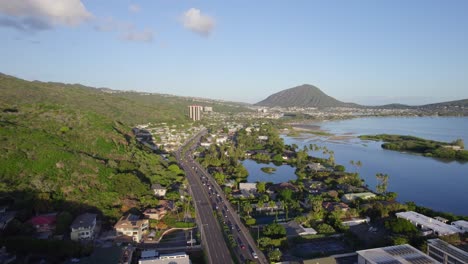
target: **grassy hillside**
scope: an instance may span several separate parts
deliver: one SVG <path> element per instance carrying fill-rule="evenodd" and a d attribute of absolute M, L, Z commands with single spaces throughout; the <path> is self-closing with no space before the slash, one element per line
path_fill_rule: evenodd
<path fill-rule="evenodd" d="M 89 87 L 56 83 L 31 82 L 0 74 L 0 201 L 9 201 L 12 208 L 21 211 L 20 216 L 23 220 L 34 213 L 66 210 L 74 214 L 87 210 L 93 210 L 102 214 L 112 222 L 124 212 L 133 207 L 140 208 L 157 203 L 150 191 L 151 183 L 160 183 L 167 186 L 184 180 L 183 173 L 174 164 L 174 160 L 164 160 L 159 156 L 145 150 L 135 142 L 131 131 L 132 125 L 150 122 L 168 122 L 183 123 L 189 121 L 184 115 L 185 106 L 194 103 L 185 98 L 157 95 L 145 96 L 135 93 L 123 93 L 111 94 Z M 234 106 L 225 106 L 221 104 L 222 110 L 239 109 Z M 169 196 L 177 197 L 175 190 Z"/>
<path fill-rule="evenodd" d="M 49 83 L 34 81 L 32 82 L 6 75 L 0 73 L 0 90 L 2 94 L 0 98 L 0 104 L 14 106 L 20 104 L 24 105 L 41 104 L 64 105 L 79 112 L 88 111 L 105 116 L 113 120 L 118 120 L 129 125 L 133 125 L 151 122 L 165 122 L 184 123 L 189 121 L 185 116 L 187 106 L 193 104 L 208 106 L 213 106 L 213 111 L 224 112 L 234 112 L 251 111 L 241 105 L 237 105 L 234 103 L 223 103 L 211 100 L 203 99 L 198 99 L 157 94 L 145 94 L 133 92 L 126 92 L 110 93 L 103 90 L 77 84 Z"/>

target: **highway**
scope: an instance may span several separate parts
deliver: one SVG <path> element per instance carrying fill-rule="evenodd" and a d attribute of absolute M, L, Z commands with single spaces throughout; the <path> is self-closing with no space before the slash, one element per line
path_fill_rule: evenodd
<path fill-rule="evenodd" d="M 233 263 L 231 255 L 223 236 L 221 228 L 213 213 L 209 197 L 199 178 L 194 170 L 192 169 L 193 165 L 185 161 L 187 157 L 181 157 L 180 152 L 176 152 L 176 158 L 178 159 L 179 163 L 185 172 L 190 186 L 190 189 L 195 207 L 197 216 L 197 222 L 201 235 L 202 244 L 205 249 L 208 262 L 214 264 L 220 263 L 225 264 Z"/>
<path fill-rule="evenodd" d="M 205 236 L 204 240 L 209 257 L 210 263 L 232 263 L 231 257 L 224 239 L 222 235 L 223 231 L 214 215 L 215 209 L 224 216 L 226 223 L 230 224 L 232 234 L 233 234 L 238 245 L 236 248 L 232 249 L 240 263 L 244 263 L 249 260 L 259 263 L 265 264 L 269 263 L 262 252 L 256 246 L 255 242 L 248 231 L 240 220 L 239 216 L 226 198 L 223 192 L 212 176 L 191 157 L 192 152 L 198 142 L 203 131 L 195 137 L 191 144 L 190 151 L 181 159 L 179 151 L 175 154 L 186 173 L 192 191 L 193 199 L 196 203 L 195 206 L 201 223 L 202 237 Z M 219 262 L 219 257 L 224 254 L 227 254 L 223 261 Z"/>

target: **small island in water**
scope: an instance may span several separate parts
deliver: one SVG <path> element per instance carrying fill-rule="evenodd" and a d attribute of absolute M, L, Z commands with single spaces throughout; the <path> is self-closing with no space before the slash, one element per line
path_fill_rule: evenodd
<path fill-rule="evenodd" d="M 430 140 L 420 138 L 412 136 L 385 134 L 380 134 L 376 135 L 362 135 L 358 137 L 363 140 L 383 141 L 382 148 L 390 150 L 403 151 L 422 154 L 427 157 L 432 157 L 453 160 L 457 160 L 468 161 L 468 151 L 464 149 L 464 143 L 462 139 L 458 139 L 450 143 Z"/>
<path fill-rule="evenodd" d="M 273 174 L 276 170 L 276 168 L 272 167 L 262 167 L 261 170 L 266 173 L 271 174 Z"/>

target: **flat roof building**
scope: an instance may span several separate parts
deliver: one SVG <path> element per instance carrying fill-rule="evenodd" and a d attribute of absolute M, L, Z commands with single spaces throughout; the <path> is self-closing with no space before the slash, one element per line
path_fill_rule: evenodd
<path fill-rule="evenodd" d="M 418 213 L 411 211 L 406 212 L 402 212 L 396 213 L 396 217 L 405 219 L 409 221 L 414 225 L 422 229 L 431 230 L 434 234 L 438 236 L 442 236 L 449 235 L 457 233 L 462 233 L 462 231 L 456 227 L 446 224 L 435 219 Z"/>
<path fill-rule="evenodd" d="M 151 252 L 150 256 L 146 258 L 143 258 L 143 254 L 138 263 L 141 264 L 191 264 L 191 262 L 188 255 L 184 252 L 179 252 L 168 254 L 164 254 L 157 256 Z"/>
<path fill-rule="evenodd" d="M 462 220 L 458 220 L 460 221 L 455 221 L 451 223 L 451 225 L 456 227 L 462 231 L 463 231 L 462 233 L 468 232 L 468 221 Z"/>
<path fill-rule="evenodd" d="M 359 198 L 364 200 L 376 197 L 377 196 L 373 193 L 369 192 L 364 192 L 362 193 L 354 193 L 344 194 L 342 197 L 342 201 L 346 203 L 350 203 Z"/>
<path fill-rule="evenodd" d="M 468 263 L 468 252 L 462 250 L 442 240 L 438 239 L 429 239 L 427 245 L 428 245 L 427 250 L 428 255 L 444 264 L 464 264 Z"/>
<path fill-rule="evenodd" d="M 358 257 L 358 264 L 436 264 L 441 263 L 413 247 L 407 244 L 402 245 L 392 246 L 387 247 L 370 249 L 365 250 L 357 251 Z"/>

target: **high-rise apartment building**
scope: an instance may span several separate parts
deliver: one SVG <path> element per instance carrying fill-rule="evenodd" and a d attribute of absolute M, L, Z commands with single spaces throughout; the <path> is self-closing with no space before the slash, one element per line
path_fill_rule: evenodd
<path fill-rule="evenodd" d="M 195 105 L 191 105 L 189 106 L 188 107 L 188 115 L 193 121 L 197 121 L 201 120 L 201 113 L 204 107 Z"/>

